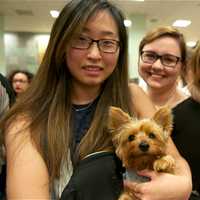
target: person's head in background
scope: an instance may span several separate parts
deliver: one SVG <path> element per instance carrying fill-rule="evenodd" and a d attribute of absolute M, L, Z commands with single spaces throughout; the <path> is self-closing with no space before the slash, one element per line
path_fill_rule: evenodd
<path fill-rule="evenodd" d="M 193 98 L 199 102 L 200 102 L 200 43 L 198 42 L 196 47 L 195 48 L 191 57 L 190 64 L 190 74 L 189 85 L 189 89 Z"/>
<path fill-rule="evenodd" d="M 91 126 L 81 142 L 80 147 L 80 157 L 82 158 L 88 154 L 104 148 L 105 146 L 112 145 L 112 143 L 105 131 L 106 121 L 108 106 L 113 105 L 118 106 L 130 113 L 132 109 L 128 85 L 127 48 L 127 32 L 124 23 L 124 18 L 120 10 L 105 0 L 73 0 L 66 5 L 56 20 L 51 32 L 49 42 L 41 64 L 34 78 L 34 84 L 31 85 L 28 91 L 15 105 L 10 116 L 28 112 L 32 120 L 31 124 L 32 136 L 45 158 L 48 158 L 47 163 L 49 170 L 50 177 L 59 176 L 61 161 L 68 156 L 68 152 L 70 141 L 70 136 L 72 129 L 71 118 L 72 108 L 73 104 L 83 104 L 90 103 L 99 96 L 98 103 Z M 43 147 L 38 145 L 46 143 Z M 38 140 L 43 139 L 43 141 Z"/>
<path fill-rule="evenodd" d="M 166 26 L 167 27 L 161 27 L 154 29 L 146 34 L 140 43 L 139 48 L 139 73 L 147 85 L 147 92 L 155 105 L 160 106 L 164 105 L 168 103 L 172 105 L 169 106 L 174 106 L 178 102 L 179 102 L 187 97 L 182 92 L 177 89 L 177 85 L 178 79 L 182 72 L 186 66 L 186 46 L 183 34 L 176 29 L 175 28 Z"/>
<path fill-rule="evenodd" d="M 16 95 L 17 96 L 22 93 L 26 91 L 30 84 L 33 78 L 33 74 L 30 72 L 26 70 L 15 70 L 11 72 L 8 77 L 9 80 Z"/>

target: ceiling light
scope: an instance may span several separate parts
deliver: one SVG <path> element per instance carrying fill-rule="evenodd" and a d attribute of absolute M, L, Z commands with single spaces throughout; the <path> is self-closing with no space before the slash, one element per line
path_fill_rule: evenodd
<path fill-rule="evenodd" d="M 145 1 L 143 0 L 130 0 L 130 1 L 143 2 Z"/>
<path fill-rule="evenodd" d="M 128 19 L 124 20 L 124 24 L 126 27 L 130 27 L 132 25 L 132 21 L 130 20 L 126 20 Z"/>
<path fill-rule="evenodd" d="M 50 13 L 53 18 L 57 18 L 59 15 L 59 11 L 55 10 L 51 10 Z"/>
<path fill-rule="evenodd" d="M 186 27 L 190 25 L 191 23 L 191 21 L 187 20 L 176 20 L 173 24 L 173 26 L 178 27 Z"/>
<path fill-rule="evenodd" d="M 194 48 L 196 46 L 197 42 L 195 41 L 189 41 L 186 43 L 188 47 Z"/>

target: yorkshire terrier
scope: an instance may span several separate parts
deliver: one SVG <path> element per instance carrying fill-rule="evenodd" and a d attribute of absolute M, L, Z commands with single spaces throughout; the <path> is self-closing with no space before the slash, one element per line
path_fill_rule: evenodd
<path fill-rule="evenodd" d="M 152 118 L 148 118 L 139 120 L 132 118 L 126 113 L 119 108 L 115 107 L 110 107 L 109 113 L 108 128 L 112 135 L 112 140 L 115 147 L 117 156 L 120 158 L 129 175 L 129 172 L 147 169 L 154 170 L 157 172 L 162 172 L 173 173 L 175 162 L 172 156 L 166 154 L 166 149 L 167 141 L 171 133 L 172 127 L 172 115 L 170 109 L 166 107 L 161 108 L 156 112 Z M 133 200 L 132 194 L 127 190 L 120 195 L 119 200 Z M 138 177 L 132 181 L 138 181 Z M 139 182 L 147 181 L 148 180 L 143 180 Z"/>

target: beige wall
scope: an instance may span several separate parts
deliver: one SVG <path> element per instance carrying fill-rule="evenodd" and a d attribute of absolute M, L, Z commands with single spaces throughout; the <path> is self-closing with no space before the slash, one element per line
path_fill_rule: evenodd
<path fill-rule="evenodd" d="M 47 34 L 26 33 L 20 33 L 22 32 L 18 33 L 5 33 L 4 35 L 5 49 L 5 59 L 6 63 L 7 73 L 15 69 L 26 69 L 31 72 L 35 73 L 37 70 L 40 64 L 42 58 L 46 49 L 46 47 L 48 43 L 49 35 Z"/>
<path fill-rule="evenodd" d="M 5 74 L 6 72 L 6 67 L 5 58 L 5 54 L 4 49 L 5 51 L 4 46 L 4 21 L 3 16 L 0 15 L 0 73 Z"/>

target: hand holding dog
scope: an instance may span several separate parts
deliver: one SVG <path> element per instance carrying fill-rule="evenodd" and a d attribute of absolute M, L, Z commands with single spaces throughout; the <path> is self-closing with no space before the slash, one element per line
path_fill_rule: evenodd
<path fill-rule="evenodd" d="M 124 186 L 134 193 L 135 197 L 139 200 L 189 200 L 188 193 L 182 191 L 187 191 L 187 189 L 179 186 L 184 185 L 180 182 L 181 180 L 185 183 L 185 178 L 173 174 L 157 172 L 148 170 L 145 170 L 143 171 L 138 172 L 139 175 L 148 177 L 152 180 L 151 181 L 143 183 L 138 183 L 130 181 L 124 181 Z M 176 195 L 175 192 L 174 187 L 175 189 L 176 187 Z M 179 194 L 179 196 L 177 199 L 177 194 Z"/>

